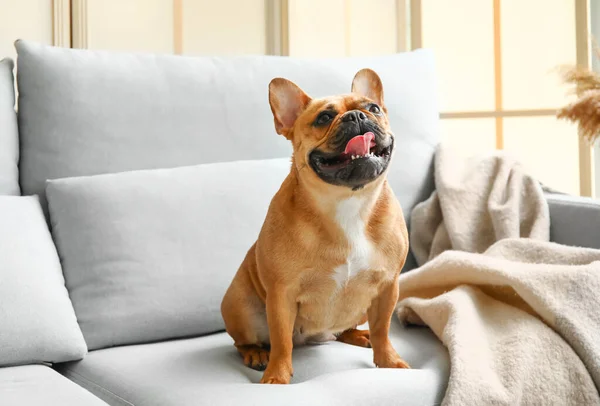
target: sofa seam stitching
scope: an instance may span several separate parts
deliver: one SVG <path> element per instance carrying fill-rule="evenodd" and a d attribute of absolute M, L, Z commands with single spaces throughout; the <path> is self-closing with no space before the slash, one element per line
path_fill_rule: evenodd
<path fill-rule="evenodd" d="M 65 370 L 68 374 L 73 376 L 73 378 L 95 386 L 95 387 L 117 399 L 125 403 L 130 406 L 135 406 L 134 404 L 123 398 L 117 395 L 103 386 L 80 374 L 66 367 Z"/>

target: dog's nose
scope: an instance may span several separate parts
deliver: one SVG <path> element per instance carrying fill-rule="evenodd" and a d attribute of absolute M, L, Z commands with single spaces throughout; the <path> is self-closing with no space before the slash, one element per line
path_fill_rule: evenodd
<path fill-rule="evenodd" d="M 365 113 L 359 110 L 353 110 L 344 114 L 341 120 L 341 121 L 346 122 L 354 121 L 357 122 L 367 119 L 367 117 Z"/>

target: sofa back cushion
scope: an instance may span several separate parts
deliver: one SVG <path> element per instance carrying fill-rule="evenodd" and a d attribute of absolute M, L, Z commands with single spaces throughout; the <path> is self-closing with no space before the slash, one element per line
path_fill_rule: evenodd
<path fill-rule="evenodd" d="M 0 61 L 0 195 L 20 195 L 18 172 L 19 148 L 17 120 L 15 109 L 15 95 L 13 71 L 14 64 L 11 59 L 6 58 Z"/>
<path fill-rule="evenodd" d="M 61 362 L 81 359 L 86 351 L 86 345 L 77 321 L 65 284 L 58 256 L 37 196 L 0 196 L 0 366 L 47 362 Z"/>
<path fill-rule="evenodd" d="M 290 144 L 275 132 L 268 100 L 268 84 L 273 77 L 285 77 L 295 82 L 313 97 L 349 92 L 353 76 L 360 68 L 371 67 L 382 77 L 391 124 L 397 140 L 395 163 L 398 173 L 390 178 L 390 183 L 408 215 L 414 205 L 429 195 L 433 187 L 431 168 L 433 152 L 438 140 L 438 117 L 432 52 L 424 50 L 388 56 L 332 59 L 303 59 L 269 56 L 221 57 L 191 57 L 147 55 L 57 48 L 19 40 L 16 44 L 18 53 L 19 119 L 22 155 L 20 165 L 23 194 L 43 194 L 46 179 L 108 173 L 140 169 L 164 168 L 227 161 L 288 157 L 291 152 Z"/>
<path fill-rule="evenodd" d="M 53 180 L 48 183 L 47 194 L 54 237 L 61 257 L 66 283 L 81 328 L 90 349 L 146 342 L 208 333 L 223 329 L 220 307 L 221 299 L 248 250 L 257 238 L 271 199 L 288 173 L 290 166 L 289 158 L 233 162 L 166 169 L 149 170 Z"/>

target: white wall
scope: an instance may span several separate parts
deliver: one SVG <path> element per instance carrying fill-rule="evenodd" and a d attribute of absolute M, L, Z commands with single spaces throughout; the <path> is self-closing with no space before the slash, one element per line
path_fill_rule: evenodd
<path fill-rule="evenodd" d="M 52 2 L 47 0 L 0 0 L 0 59 L 7 57 L 16 58 L 16 53 L 13 44 L 16 39 L 23 38 L 29 39 L 48 44 L 53 44 L 53 9 Z"/>

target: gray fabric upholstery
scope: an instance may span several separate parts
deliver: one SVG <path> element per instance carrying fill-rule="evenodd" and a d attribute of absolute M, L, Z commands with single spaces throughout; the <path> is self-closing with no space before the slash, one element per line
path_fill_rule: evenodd
<path fill-rule="evenodd" d="M 84 360 L 58 366 L 59 371 L 114 406 L 150 406 L 255 405 L 264 406 L 297 405 L 326 406 L 371 405 L 438 405 L 444 394 L 449 372 L 449 363 L 447 351 L 429 329 L 418 327 L 402 328 L 394 318 L 391 335 L 395 347 L 414 369 L 406 370 L 376 369 L 372 362 L 372 350 L 335 342 L 319 346 L 308 346 L 295 349 L 293 354 L 294 374 L 291 385 L 257 385 L 262 373 L 245 367 L 227 335 L 223 333 L 198 338 L 93 351 Z"/>
<path fill-rule="evenodd" d="M 589 198 L 557 194 L 547 194 L 546 196 L 549 206 L 551 221 L 551 240 L 554 242 L 567 245 L 600 249 L 600 201 Z"/>
<path fill-rule="evenodd" d="M 0 366 L 47 362 L 62 362 L 81 358 L 86 353 L 86 346 L 65 286 L 58 256 L 49 231 L 37 196 L 0 196 Z"/>
<path fill-rule="evenodd" d="M 10 367 L 0 368 L 0 405 L 5 406 L 38 406 L 42 405 L 53 406 L 107 406 L 107 404 L 80 386 L 67 379 L 49 367 L 41 365 L 27 365 L 29 366 Z"/>
<path fill-rule="evenodd" d="M 15 110 L 15 97 L 13 71 L 14 62 L 7 58 L 0 61 L 0 195 L 20 195 L 20 190 L 18 181 L 18 168 L 19 146 L 17 122 L 17 118 Z"/>
<path fill-rule="evenodd" d="M 270 201 L 289 171 L 290 158 L 268 160 L 241 161 L 165 169 L 144 170 L 49 181 L 47 191 L 54 237 L 60 254 L 67 286 L 80 326 L 90 349 L 203 334 L 224 329 L 220 308 L 221 299 L 248 250 L 257 238 Z"/>
<path fill-rule="evenodd" d="M 21 185 L 24 194 L 44 194 L 44 180 L 54 178 L 245 159 L 259 159 L 289 156 L 291 149 L 287 141 L 275 133 L 272 115 L 268 103 L 267 85 L 272 78 L 279 76 L 291 79 L 314 97 L 349 92 L 353 76 L 361 68 L 369 67 L 380 73 L 384 86 L 386 103 L 397 142 L 395 166 L 399 172 L 390 179 L 407 215 L 416 202 L 428 197 L 432 190 L 431 161 L 438 138 L 438 112 L 433 54 L 425 50 L 388 56 L 332 59 L 303 59 L 262 56 L 197 58 L 132 54 L 57 48 L 19 40 L 16 44 L 18 54 L 19 118 L 21 142 Z"/>

